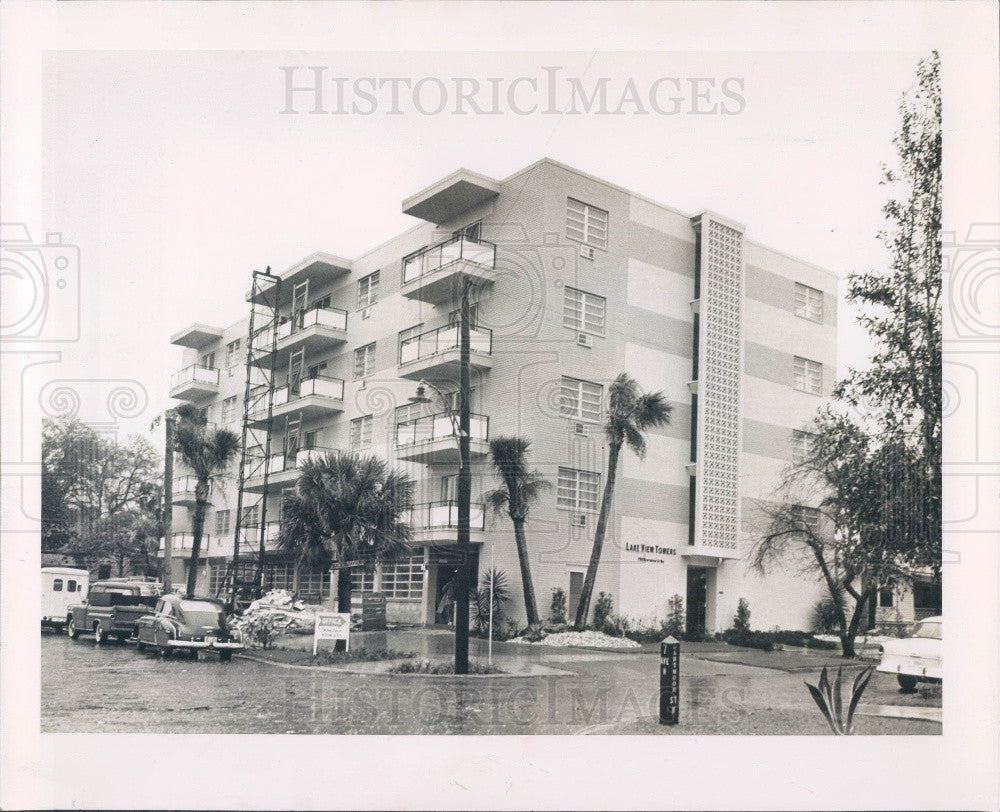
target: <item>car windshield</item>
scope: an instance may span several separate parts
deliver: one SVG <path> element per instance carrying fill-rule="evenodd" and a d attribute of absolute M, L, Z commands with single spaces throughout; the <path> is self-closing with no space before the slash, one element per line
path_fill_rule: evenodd
<path fill-rule="evenodd" d="M 191 625 L 206 626 L 210 625 L 216 627 L 220 625 L 220 617 L 221 613 L 219 607 L 209 602 L 195 601 L 181 601 L 179 608 L 184 620 Z"/>
<path fill-rule="evenodd" d="M 918 624 L 914 629 L 910 637 L 919 638 L 942 639 L 942 624 L 935 622 L 923 622 Z"/>

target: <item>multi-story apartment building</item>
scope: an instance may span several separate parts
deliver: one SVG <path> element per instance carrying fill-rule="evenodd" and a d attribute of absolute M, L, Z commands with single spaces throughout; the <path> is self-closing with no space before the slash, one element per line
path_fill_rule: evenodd
<path fill-rule="evenodd" d="M 488 439 L 521 434 L 532 440 L 531 461 L 554 486 L 533 506 L 527 531 L 533 577 L 543 616 L 554 588 L 564 589 L 573 616 L 590 553 L 608 457 L 602 422 L 610 381 L 625 370 L 647 391 L 661 391 L 673 407 L 669 425 L 649 432 L 644 460 L 624 451 L 596 590 L 612 594 L 616 611 L 641 618 L 664 617 L 671 596 L 683 596 L 691 629 L 728 628 L 740 596 L 749 600 L 757 627 L 804 628 L 821 586 L 802 574 L 797 561 L 764 576 L 750 569 L 746 552 L 762 530 L 761 500 L 772 499 L 782 471 L 809 442 L 802 429 L 832 389 L 836 365 L 836 277 L 832 273 L 746 239 L 744 226 L 707 210 L 693 217 L 545 158 L 500 182 L 462 169 L 403 202 L 403 211 L 422 222 L 353 261 L 317 252 L 282 274 L 275 367 L 258 382 L 273 391 L 267 486 L 259 465 L 244 486 L 246 522 L 255 527 L 262 507 L 276 521 L 281 490 L 295 485 L 297 463 L 315 450 L 340 449 L 379 454 L 417 480 L 412 557 L 369 577 L 357 570 L 356 587 L 385 592 L 391 620 L 439 623 L 442 592 L 455 573 L 457 445 L 444 403 L 410 404 L 421 379 L 457 401 L 458 361 L 458 279 L 472 280 L 472 366 L 473 543 L 475 568 L 481 575 L 492 560 L 508 574 L 514 600 L 509 613 L 524 619 L 516 552 L 509 519 L 484 515 L 481 494 L 497 485 L 489 467 Z M 170 394 L 205 406 L 209 420 L 239 431 L 245 413 L 247 321 L 222 329 L 194 324 L 171 339 L 186 350 Z M 203 589 L 220 588 L 232 553 L 238 498 L 235 480 L 213 496 Z M 270 553 L 265 581 L 315 597 L 330 595 L 326 573 L 300 571 L 279 553 Z M 258 426 L 266 389 L 254 389 L 247 420 Z M 174 511 L 181 561 L 185 553 L 182 511 Z M 191 504 L 181 470 L 174 505 Z M 269 551 L 278 525 L 264 528 Z"/>

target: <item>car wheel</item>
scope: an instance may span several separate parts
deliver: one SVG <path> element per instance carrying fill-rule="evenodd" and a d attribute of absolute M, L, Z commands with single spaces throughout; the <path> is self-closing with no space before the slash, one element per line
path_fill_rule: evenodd
<path fill-rule="evenodd" d="M 95 623 L 94 630 L 94 637 L 96 645 L 103 645 L 106 641 L 106 636 L 103 629 L 102 625 L 100 621 Z"/>
<path fill-rule="evenodd" d="M 136 644 L 136 648 L 137 652 L 141 653 L 145 653 L 146 649 L 146 644 L 141 641 L 137 639 Z"/>
<path fill-rule="evenodd" d="M 224 650 L 219 652 L 220 661 L 224 662 L 228 662 L 231 660 L 233 651 L 229 650 Z"/>
<path fill-rule="evenodd" d="M 911 675 L 897 674 L 897 680 L 902 690 L 907 693 L 915 691 L 918 682 L 917 677 Z"/>
<path fill-rule="evenodd" d="M 76 627 L 73 617 L 68 617 L 66 627 L 67 634 L 70 638 L 74 640 L 79 637 L 79 632 Z"/>

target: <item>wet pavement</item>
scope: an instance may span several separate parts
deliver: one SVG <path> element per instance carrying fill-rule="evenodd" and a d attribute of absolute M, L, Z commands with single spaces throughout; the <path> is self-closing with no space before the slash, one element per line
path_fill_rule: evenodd
<path fill-rule="evenodd" d="M 658 659 L 656 653 L 626 653 L 503 644 L 494 645 L 494 663 L 511 675 L 461 678 L 378 674 L 343 674 L 327 670 L 293 669 L 242 659 L 223 664 L 215 655 L 161 659 L 157 654 L 138 654 L 133 645 L 112 643 L 98 648 L 89 637 L 71 641 L 66 636 L 47 633 L 42 638 L 41 732 L 313 733 L 421 734 L 430 733 L 493 734 L 642 733 L 719 734 L 766 733 L 824 734 L 826 727 L 801 681 L 806 674 L 705 660 L 691 654 L 681 654 L 681 724 L 670 729 L 657 725 Z M 421 658 L 448 659 L 454 640 L 449 632 L 418 630 L 357 636 L 355 645 L 417 652 Z M 901 695 L 892 676 L 875 674 L 862 705 L 940 707 L 940 695 Z M 858 718 L 858 733 L 938 734 L 942 725 L 916 719 L 866 716 Z M 471 658 L 485 660 L 485 641 L 473 639 Z M 517 676 L 531 665 L 553 670 L 547 676 Z M 312 638 L 292 640 L 296 648 Z"/>

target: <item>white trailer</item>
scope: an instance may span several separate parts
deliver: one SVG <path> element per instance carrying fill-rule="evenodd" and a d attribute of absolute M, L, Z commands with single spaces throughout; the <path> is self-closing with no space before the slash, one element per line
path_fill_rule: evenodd
<path fill-rule="evenodd" d="M 89 586 L 89 574 L 87 570 L 67 567 L 42 567 L 41 572 L 41 626 L 62 629 L 65 625 L 69 606 L 85 600 Z"/>

